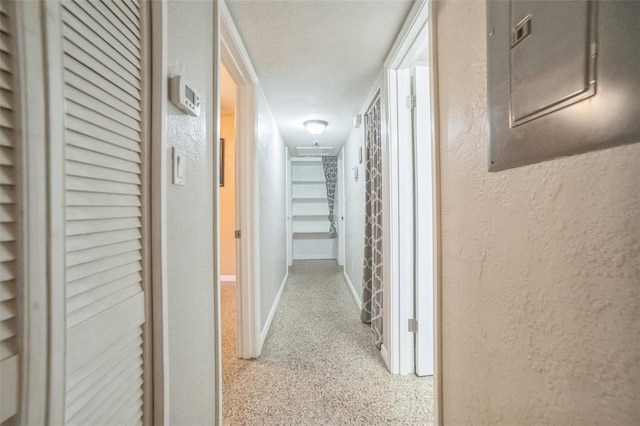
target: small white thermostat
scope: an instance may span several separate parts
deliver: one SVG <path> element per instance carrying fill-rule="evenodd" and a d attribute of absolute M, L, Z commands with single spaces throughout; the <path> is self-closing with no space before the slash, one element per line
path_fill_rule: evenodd
<path fill-rule="evenodd" d="M 173 103 L 179 108 L 186 113 L 197 117 L 200 115 L 201 103 L 201 99 L 193 87 L 188 84 L 180 74 L 169 79 L 169 97 L 172 103 Z"/>

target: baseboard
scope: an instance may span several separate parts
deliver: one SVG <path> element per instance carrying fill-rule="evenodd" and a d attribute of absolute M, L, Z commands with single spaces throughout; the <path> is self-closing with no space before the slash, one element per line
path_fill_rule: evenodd
<path fill-rule="evenodd" d="M 380 353 L 389 371 L 392 372 L 392 371 L 389 359 L 389 355 L 386 348 L 385 347 L 383 343 L 381 346 Z"/>
<path fill-rule="evenodd" d="M 359 309 L 362 309 L 362 302 L 354 286 L 346 272 L 346 271 L 343 267 L 343 275 L 346 281 L 351 292 L 355 302 Z"/>
<path fill-rule="evenodd" d="M 265 341 L 273 319 L 279 305 L 281 297 L 287 282 L 288 276 L 288 271 L 283 280 L 268 317 L 260 336 L 260 344 L 259 346 L 261 349 Z"/>
<path fill-rule="evenodd" d="M 227 282 L 235 282 L 236 280 L 236 275 L 220 275 L 220 281 Z"/>

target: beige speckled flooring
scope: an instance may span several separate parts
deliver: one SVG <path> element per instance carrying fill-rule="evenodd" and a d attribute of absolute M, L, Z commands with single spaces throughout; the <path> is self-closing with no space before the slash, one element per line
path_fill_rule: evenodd
<path fill-rule="evenodd" d="M 433 386 L 431 377 L 397 376 L 389 374 L 373 342 L 370 329 L 359 321 L 359 313 L 336 261 L 296 261 L 290 271 L 288 281 L 260 358 L 256 360 L 240 360 L 235 357 L 235 291 L 233 283 L 222 283 L 223 369 L 223 424 L 230 425 L 312 425 L 318 424 L 339 425 L 433 425 Z"/>

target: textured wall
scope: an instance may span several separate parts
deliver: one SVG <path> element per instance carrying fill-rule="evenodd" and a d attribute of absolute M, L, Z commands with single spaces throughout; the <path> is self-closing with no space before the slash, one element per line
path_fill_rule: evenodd
<path fill-rule="evenodd" d="M 260 241 L 260 292 L 261 322 L 262 328 L 266 323 L 287 270 L 286 249 L 286 205 L 285 201 L 286 173 L 285 146 L 263 93 L 259 89 L 258 106 L 258 138 L 257 145 L 258 181 Z"/>
<path fill-rule="evenodd" d="M 454 1 L 438 3 L 437 17 L 442 183 L 443 358 L 444 424 L 563 424 L 601 424 L 632 425 L 640 420 L 640 216 L 611 217 L 612 212 L 640 210 L 640 144 L 579 155 L 497 173 L 486 172 L 487 144 L 485 6 L 483 1 Z"/>
<path fill-rule="evenodd" d="M 234 232 L 236 228 L 235 223 L 235 124 L 234 115 L 222 115 L 220 121 L 220 137 L 225 139 L 224 152 L 224 187 L 220 187 L 219 195 L 220 209 L 220 245 L 219 249 L 220 257 L 220 275 L 236 276 L 236 242 Z"/>
<path fill-rule="evenodd" d="M 344 148 L 345 184 L 345 194 L 346 198 L 345 209 L 346 233 L 345 250 L 345 271 L 349 277 L 359 297 L 362 295 L 362 283 L 364 248 L 365 194 L 365 161 L 363 152 L 363 163 L 358 163 L 359 149 L 364 149 L 364 124 L 359 128 L 352 128 Z M 356 165 L 358 169 L 358 182 L 353 179 L 352 169 Z"/>
<path fill-rule="evenodd" d="M 213 2 L 189 1 L 169 1 L 168 6 L 168 64 L 182 63 L 186 77 L 204 97 L 204 106 L 200 117 L 187 116 L 169 102 L 166 128 L 168 145 L 179 147 L 186 153 L 186 186 L 171 185 L 172 169 L 170 159 L 167 169 L 167 258 L 168 284 L 170 412 L 169 425 L 215 424 L 214 335 L 214 283 L 215 279 L 214 234 L 215 213 L 214 200 L 214 161 L 215 157 L 213 119 L 214 109 L 213 78 L 214 50 L 212 46 L 215 30 Z"/>

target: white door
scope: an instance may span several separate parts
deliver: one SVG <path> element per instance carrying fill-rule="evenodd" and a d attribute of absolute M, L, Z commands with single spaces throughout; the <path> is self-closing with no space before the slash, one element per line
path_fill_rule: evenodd
<path fill-rule="evenodd" d="M 433 310 L 434 300 L 433 295 L 434 285 L 434 187 L 433 183 L 434 163 L 431 139 L 431 123 L 429 75 L 427 66 L 416 66 L 412 71 L 413 92 L 415 96 L 415 107 L 413 111 L 414 168 L 415 230 L 415 313 L 418 326 L 415 335 L 415 344 L 416 354 L 415 358 L 416 374 L 420 376 L 433 375 L 434 369 L 434 323 Z"/>
<path fill-rule="evenodd" d="M 148 121 L 146 41 L 146 3 L 138 0 L 96 1 L 75 0 L 57 4 L 62 22 L 62 51 L 64 87 L 64 144 L 66 265 L 66 337 L 65 424 L 141 424 L 152 420 L 143 416 L 149 394 L 145 370 L 149 369 L 147 314 L 145 308 L 149 279 L 148 222 L 149 205 L 147 125 Z"/>
<path fill-rule="evenodd" d="M 8 0 L 1 0 L 0 5 L 0 227 L 0 410 L 0 424 L 11 424 L 18 412 L 20 391 L 19 383 L 21 364 L 19 345 L 19 296 L 22 292 L 20 248 L 20 231 L 18 198 L 21 192 L 18 186 L 18 163 L 19 159 L 15 115 L 16 101 L 14 39 L 13 29 L 15 24 L 12 5 Z"/>

